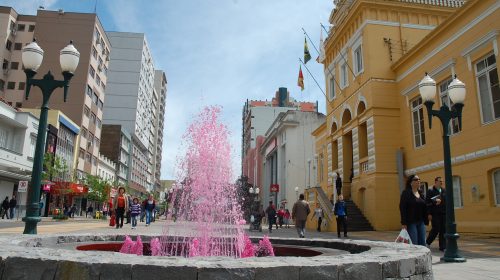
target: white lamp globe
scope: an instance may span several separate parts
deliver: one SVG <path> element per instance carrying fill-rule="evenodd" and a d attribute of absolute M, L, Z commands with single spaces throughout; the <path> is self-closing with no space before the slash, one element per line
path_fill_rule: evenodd
<path fill-rule="evenodd" d="M 249 193 L 252 194 L 254 193 L 254 188 L 252 187 L 249 188 Z"/>
<path fill-rule="evenodd" d="M 80 54 L 74 46 L 71 40 L 70 43 L 64 48 L 60 51 L 60 65 L 63 72 L 67 72 L 74 73 L 77 67 L 79 62 Z"/>
<path fill-rule="evenodd" d="M 297 187 L 295 187 L 295 191 L 298 192 L 299 190 L 299 188 Z"/>
<path fill-rule="evenodd" d="M 255 190 L 255 194 L 259 194 L 260 192 L 260 188 L 257 187 Z"/>
<path fill-rule="evenodd" d="M 426 72 L 426 74 L 419 84 L 419 88 L 420 94 L 424 103 L 429 101 L 434 102 L 434 100 L 436 93 L 436 83 Z"/>
<path fill-rule="evenodd" d="M 37 43 L 36 40 L 32 40 L 34 41 L 27 45 L 22 49 L 22 62 L 25 69 L 31 70 L 36 72 L 40 66 L 43 60 L 44 51 L 40 47 Z"/>
<path fill-rule="evenodd" d="M 465 84 L 462 82 L 455 76 L 455 77 L 448 87 L 449 96 L 451 100 L 454 104 L 463 104 L 465 99 L 466 93 Z"/>

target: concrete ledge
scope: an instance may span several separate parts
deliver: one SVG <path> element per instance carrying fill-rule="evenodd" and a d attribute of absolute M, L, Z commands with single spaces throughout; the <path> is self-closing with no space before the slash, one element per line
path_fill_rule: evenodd
<path fill-rule="evenodd" d="M 433 279 L 430 251 L 426 247 L 374 241 L 289 238 L 269 238 L 275 244 L 330 248 L 344 250 L 351 253 L 335 256 L 295 257 L 271 257 L 236 259 L 224 257 L 199 257 L 195 258 L 138 256 L 109 252 L 81 251 L 65 249 L 69 246 L 76 246 L 82 242 L 108 242 L 124 240 L 124 235 L 90 234 L 70 234 L 68 235 L 41 235 L 35 236 L 17 235 L 6 237 L 0 237 L 0 271 L 1 279 L 141 279 L 158 279 L 166 277 L 170 279 L 253 279 L 257 280 L 268 279 L 282 279 L 287 280 L 304 279 L 308 280 L 335 279 L 368 279 L 372 280 L 387 279 Z M 155 235 L 140 235 L 144 241 L 149 241 Z"/>

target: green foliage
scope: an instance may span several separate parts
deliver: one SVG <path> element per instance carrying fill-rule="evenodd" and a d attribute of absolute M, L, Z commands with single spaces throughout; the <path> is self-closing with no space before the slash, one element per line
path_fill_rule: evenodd
<path fill-rule="evenodd" d="M 62 157 L 56 156 L 51 153 L 45 153 L 44 158 L 43 167 L 44 165 L 44 171 L 42 175 L 42 179 L 47 180 L 63 180 L 67 177 L 71 178 L 71 176 L 68 176 L 70 172 L 69 168 L 66 162 Z"/>
<path fill-rule="evenodd" d="M 88 187 L 89 188 L 88 195 L 88 199 L 91 200 L 101 203 L 102 203 L 108 200 L 110 190 L 111 186 L 111 183 L 97 176 L 89 175 L 85 178 L 85 183 Z"/>
<path fill-rule="evenodd" d="M 67 220 L 68 218 L 68 216 L 67 216 L 62 213 L 60 213 L 60 214 L 52 216 L 53 219 L 58 220 Z"/>

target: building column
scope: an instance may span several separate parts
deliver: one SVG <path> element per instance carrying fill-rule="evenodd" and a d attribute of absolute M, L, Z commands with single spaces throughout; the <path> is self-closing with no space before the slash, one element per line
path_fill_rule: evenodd
<path fill-rule="evenodd" d="M 358 127 L 354 127 L 352 131 L 353 157 L 353 170 L 354 176 L 358 176 L 359 174 L 359 146 Z"/>
<path fill-rule="evenodd" d="M 368 119 L 367 120 L 367 125 L 368 153 L 368 170 L 373 172 L 376 168 L 375 157 L 375 144 L 374 127 L 374 123 L 373 116 Z"/>

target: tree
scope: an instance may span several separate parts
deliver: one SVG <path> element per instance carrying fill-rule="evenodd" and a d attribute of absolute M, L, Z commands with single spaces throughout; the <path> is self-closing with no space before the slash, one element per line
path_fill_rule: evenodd
<path fill-rule="evenodd" d="M 97 176 L 89 175 L 87 175 L 85 179 L 85 183 L 88 187 L 89 188 L 88 193 L 88 199 L 94 201 L 98 202 L 98 205 L 101 205 L 108 200 L 111 187 L 111 183 Z"/>
<path fill-rule="evenodd" d="M 44 158 L 44 171 L 41 177 L 45 180 L 63 181 L 67 178 L 71 178 L 70 171 L 65 159 L 51 153 L 45 153 Z"/>

